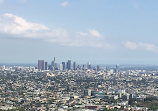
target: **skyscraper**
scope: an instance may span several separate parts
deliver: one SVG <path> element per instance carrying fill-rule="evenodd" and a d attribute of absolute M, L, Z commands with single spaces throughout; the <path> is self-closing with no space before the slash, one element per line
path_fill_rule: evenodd
<path fill-rule="evenodd" d="M 119 71 L 119 65 L 116 64 L 116 73 L 120 72 Z"/>
<path fill-rule="evenodd" d="M 71 68 L 71 60 L 68 60 L 67 65 L 67 69 L 70 70 Z"/>
<path fill-rule="evenodd" d="M 65 69 L 65 62 L 62 62 L 63 68 L 64 71 Z"/>
<path fill-rule="evenodd" d="M 91 66 L 89 61 L 87 64 L 87 69 L 91 69 Z"/>
<path fill-rule="evenodd" d="M 68 62 L 66 62 L 66 69 L 68 69 Z"/>
<path fill-rule="evenodd" d="M 51 65 L 49 65 L 49 70 L 54 70 L 54 67 Z"/>
<path fill-rule="evenodd" d="M 60 64 L 59 66 L 59 70 L 63 70 L 63 64 Z"/>
<path fill-rule="evenodd" d="M 38 60 L 38 69 L 39 71 L 42 70 L 42 60 Z"/>
<path fill-rule="evenodd" d="M 55 68 L 56 61 L 55 56 L 54 59 L 54 66 Z"/>
<path fill-rule="evenodd" d="M 51 66 L 55 67 L 54 66 L 54 61 L 52 61 L 51 64 Z"/>
<path fill-rule="evenodd" d="M 46 61 L 42 60 L 42 70 L 45 70 L 45 62 Z"/>
<path fill-rule="evenodd" d="M 57 67 L 56 58 L 54 56 L 54 61 L 51 62 L 51 66 L 55 68 L 52 69 L 56 69 Z"/>
<path fill-rule="evenodd" d="M 74 62 L 73 65 L 73 70 L 76 70 L 76 62 Z"/>
<path fill-rule="evenodd" d="M 47 68 L 46 69 L 47 65 L 47 61 L 46 63 L 44 60 L 38 60 L 38 68 L 39 72 L 41 70 L 46 70 Z"/>
<path fill-rule="evenodd" d="M 54 62 L 53 60 L 51 64 L 55 69 L 56 61 L 55 57 L 54 56 Z"/>
<path fill-rule="evenodd" d="M 45 62 L 45 70 L 47 70 L 47 62 Z"/>
<path fill-rule="evenodd" d="M 100 71 L 100 67 L 101 66 L 97 65 L 97 71 Z"/>
<path fill-rule="evenodd" d="M 54 56 L 54 61 L 51 62 L 51 64 L 54 68 L 55 67 L 56 61 L 56 60 Z"/>

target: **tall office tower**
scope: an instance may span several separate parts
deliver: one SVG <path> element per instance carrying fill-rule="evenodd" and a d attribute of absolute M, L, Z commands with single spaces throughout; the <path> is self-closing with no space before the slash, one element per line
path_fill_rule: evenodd
<path fill-rule="evenodd" d="M 90 62 L 88 62 L 87 65 L 87 69 L 89 69 Z"/>
<path fill-rule="evenodd" d="M 68 60 L 67 65 L 68 70 L 72 69 L 71 68 L 71 60 Z"/>
<path fill-rule="evenodd" d="M 73 70 L 76 70 L 76 62 L 74 62 L 73 65 Z"/>
<path fill-rule="evenodd" d="M 38 69 L 39 71 L 42 70 L 42 60 L 38 60 Z"/>
<path fill-rule="evenodd" d="M 119 65 L 116 64 L 116 73 L 119 73 Z"/>
<path fill-rule="evenodd" d="M 55 67 L 56 69 L 58 65 L 56 64 L 58 63 L 55 63 Z"/>
<path fill-rule="evenodd" d="M 45 70 L 45 62 L 46 61 L 42 60 L 42 70 Z"/>
<path fill-rule="evenodd" d="M 56 58 L 54 56 L 54 61 L 51 62 L 51 66 L 53 66 L 55 70 L 55 68 L 57 68 Z"/>
<path fill-rule="evenodd" d="M 60 64 L 59 66 L 59 70 L 63 70 L 63 64 Z"/>
<path fill-rule="evenodd" d="M 45 62 L 45 70 L 49 69 L 47 67 L 47 62 Z"/>
<path fill-rule="evenodd" d="M 51 64 L 51 66 L 55 67 L 54 66 L 54 61 L 52 61 Z"/>
<path fill-rule="evenodd" d="M 56 64 L 56 58 L 54 56 L 54 61 Z"/>
<path fill-rule="evenodd" d="M 55 66 L 56 64 L 56 60 L 54 56 L 54 65 L 52 66 L 57 67 Z"/>
<path fill-rule="evenodd" d="M 63 68 L 64 71 L 65 69 L 65 62 L 62 62 Z"/>
<path fill-rule="evenodd" d="M 68 62 L 66 62 L 66 69 L 68 69 Z"/>
<path fill-rule="evenodd" d="M 52 66 L 53 67 L 54 66 L 50 65 L 48 67 L 49 70 L 53 70 Z"/>
<path fill-rule="evenodd" d="M 100 67 L 101 66 L 97 65 L 97 71 L 100 71 Z"/>
<path fill-rule="evenodd" d="M 86 64 L 83 64 L 83 70 L 87 69 L 86 68 Z"/>
<path fill-rule="evenodd" d="M 91 65 L 89 65 L 89 69 L 91 69 Z"/>
<path fill-rule="evenodd" d="M 91 69 L 91 66 L 89 61 L 87 64 L 87 69 Z"/>

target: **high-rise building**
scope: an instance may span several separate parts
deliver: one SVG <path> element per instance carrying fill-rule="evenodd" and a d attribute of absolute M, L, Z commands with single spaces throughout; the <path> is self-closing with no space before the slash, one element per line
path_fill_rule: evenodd
<path fill-rule="evenodd" d="M 56 60 L 55 56 L 54 59 L 54 65 L 55 67 Z"/>
<path fill-rule="evenodd" d="M 73 65 L 73 70 L 76 70 L 76 62 L 74 62 Z"/>
<path fill-rule="evenodd" d="M 51 62 L 51 66 L 55 68 L 52 69 L 59 69 L 57 67 L 56 58 L 54 56 L 54 61 Z"/>
<path fill-rule="evenodd" d="M 52 64 L 55 69 L 57 66 L 56 59 L 54 56 L 54 59 L 53 64 Z"/>
<path fill-rule="evenodd" d="M 71 68 L 71 60 L 68 60 L 67 65 L 67 69 L 70 70 Z"/>
<path fill-rule="evenodd" d="M 41 70 L 47 70 L 47 62 L 46 62 L 43 60 L 38 60 L 38 68 L 39 72 Z"/>
<path fill-rule="evenodd" d="M 45 62 L 46 61 L 42 60 L 42 70 L 45 70 Z"/>
<path fill-rule="evenodd" d="M 52 61 L 51 64 L 51 66 L 55 67 L 54 66 L 54 61 Z"/>
<path fill-rule="evenodd" d="M 100 67 L 101 66 L 97 65 L 97 71 L 100 71 Z"/>
<path fill-rule="evenodd" d="M 39 71 L 42 70 L 42 60 L 38 60 L 38 69 Z"/>
<path fill-rule="evenodd" d="M 62 62 L 63 68 L 64 71 L 65 69 L 65 62 Z"/>
<path fill-rule="evenodd" d="M 49 65 L 49 70 L 54 70 L 54 67 L 51 65 Z"/>
<path fill-rule="evenodd" d="M 119 65 L 116 64 L 116 73 L 119 73 Z"/>
<path fill-rule="evenodd" d="M 63 64 L 60 64 L 59 66 L 59 70 L 63 70 Z"/>
<path fill-rule="evenodd" d="M 54 56 L 54 61 L 51 62 L 51 64 L 53 67 L 57 67 L 56 64 L 56 60 Z"/>
<path fill-rule="evenodd" d="M 49 69 L 47 67 L 47 62 L 45 62 L 45 70 Z"/>
<path fill-rule="evenodd" d="M 89 61 L 87 64 L 87 69 L 91 69 L 91 66 Z"/>
<path fill-rule="evenodd" d="M 55 64 L 55 68 L 57 68 L 58 64 L 56 62 Z"/>
<path fill-rule="evenodd" d="M 68 62 L 66 62 L 66 69 L 68 69 Z"/>

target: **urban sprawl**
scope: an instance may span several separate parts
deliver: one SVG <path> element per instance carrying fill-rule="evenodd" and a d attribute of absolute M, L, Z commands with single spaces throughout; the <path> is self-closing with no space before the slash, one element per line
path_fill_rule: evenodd
<path fill-rule="evenodd" d="M 98 110 L 103 111 L 120 111 L 124 110 L 139 111 L 156 111 L 158 108 L 158 69 L 150 67 L 139 68 L 135 67 L 124 67 L 120 65 L 105 67 L 95 66 L 91 66 L 90 61 L 86 64 L 81 65 L 77 65 L 76 62 L 71 63 L 71 59 L 67 62 L 63 62 L 60 64 L 58 66 L 55 57 L 49 66 L 44 60 L 38 60 L 38 67 L 32 66 L 28 67 L 16 66 L 9 67 L 4 65 L 0 67 L 0 110 L 5 111 L 5 110 L 18 111 L 56 111 L 73 111 L 71 110 L 80 111 L 94 111 Z"/>

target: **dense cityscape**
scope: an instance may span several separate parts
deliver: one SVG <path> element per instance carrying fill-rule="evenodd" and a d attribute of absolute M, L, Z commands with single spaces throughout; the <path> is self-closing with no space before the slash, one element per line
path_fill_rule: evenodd
<path fill-rule="evenodd" d="M 0 0 L 0 85 L 0 111 L 158 111 L 158 29 L 158 0 Z"/>
<path fill-rule="evenodd" d="M 79 65 L 75 62 L 71 63 L 71 59 L 58 65 L 56 60 L 54 56 L 54 59 L 49 66 L 44 60 L 38 60 L 38 67 L 34 66 L 25 67 L 21 66 L 5 67 L 7 66 L 3 65 L 0 70 L 0 110 L 4 110 L 21 111 L 27 110 L 36 111 L 36 110 L 43 111 L 52 111 L 56 110 L 61 111 L 69 111 L 73 110 L 78 111 L 94 111 L 98 110 L 103 111 L 129 110 L 136 111 L 146 111 L 151 110 L 155 111 L 158 107 L 158 67 L 147 67 L 134 66 L 136 67 L 128 66 L 121 66 L 117 65 L 102 67 L 98 66 L 92 66 L 89 61 L 87 64 Z"/>

